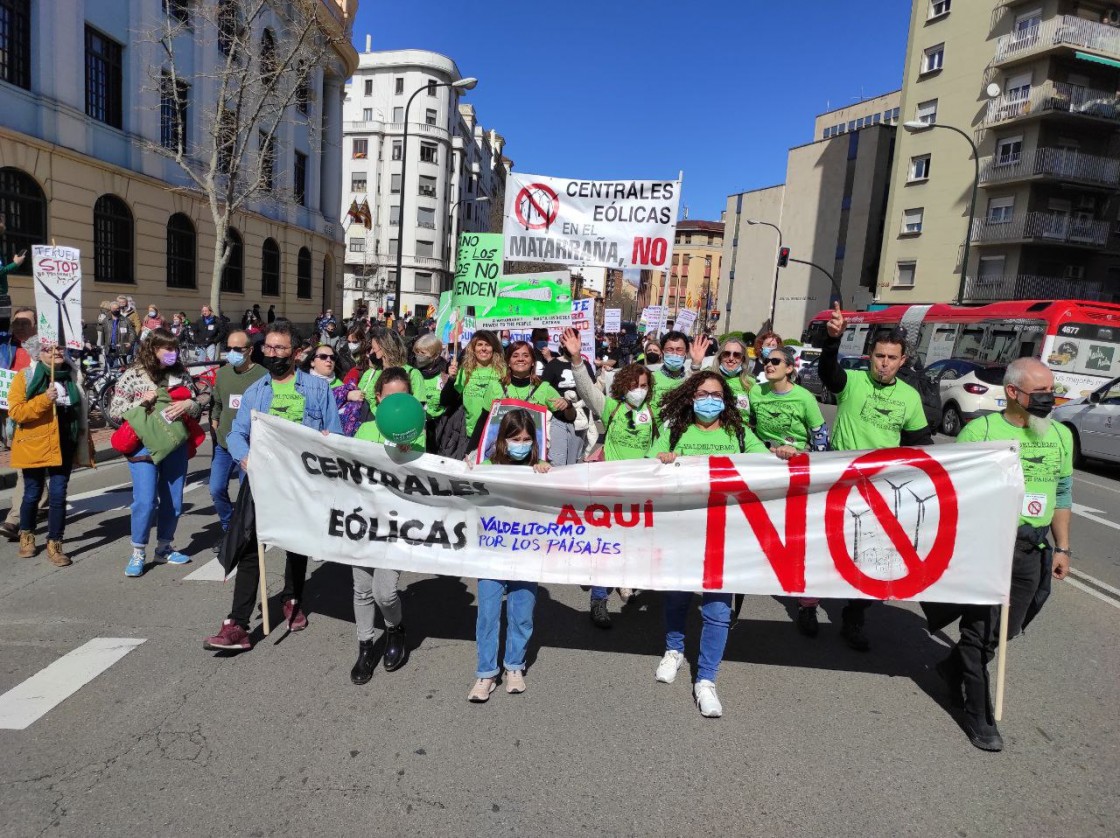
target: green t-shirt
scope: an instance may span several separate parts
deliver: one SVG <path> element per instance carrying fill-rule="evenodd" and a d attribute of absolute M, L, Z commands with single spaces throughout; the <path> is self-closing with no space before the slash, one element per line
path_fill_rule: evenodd
<path fill-rule="evenodd" d="M 654 439 L 656 424 L 649 402 L 637 411 L 631 408 L 629 404 L 607 397 L 601 418 L 606 428 L 604 444 L 604 460 L 611 461 L 638 459 L 646 456 Z"/>
<path fill-rule="evenodd" d="M 734 395 L 737 407 L 745 421 L 749 421 L 751 409 L 751 395 L 755 387 L 755 383 L 752 379 L 749 387 L 744 385 L 739 374 L 728 376 L 721 371 L 723 370 L 718 370 L 732 391 Z"/>
<path fill-rule="evenodd" d="M 440 400 L 443 387 L 443 377 L 440 373 L 429 377 L 424 377 L 421 372 L 422 389 L 416 395 L 424 403 L 426 415 L 433 420 L 446 412 L 446 408 L 442 406 Z"/>
<path fill-rule="evenodd" d="M 901 431 L 916 431 L 926 427 L 927 423 L 918 391 L 898 378 L 890 385 L 881 385 L 873 380 L 869 371 L 848 370 L 845 387 L 837 396 L 838 408 L 830 447 L 837 451 L 869 450 L 896 447 L 900 445 Z"/>
<path fill-rule="evenodd" d="M 693 424 L 682 434 L 675 447 L 670 449 L 670 432 L 667 426 L 660 429 L 660 435 L 650 448 L 648 456 L 653 457 L 660 453 L 666 453 L 671 450 L 681 456 L 705 456 L 734 455 L 742 453 L 767 453 L 768 449 L 754 434 L 749 428 L 744 428 L 744 443 L 742 451 L 734 433 L 722 426 L 713 430 L 706 430 Z"/>
<path fill-rule="evenodd" d="M 370 367 L 360 378 L 358 388 L 362 390 L 371 405 L 376 405 L 376 384 L 384 370 Z M 408 373 L 412 393 L 417 399 L 423 402 L 426 391 L 423 378 L 419 371 L 411 366 L 406 365 L 402 368 Z"/>
<path fill-rule="evenodd" d="M 296 379 L 294 376 L 286 382 L 282 383 L 273 380 L 271 384 L 273 393 L 272 402 L 268 414 L 301 424 L 304 416 L 305 406 L 305 397 L 295 390 Z"/>
<path fill-rule="evenodd" d="M 504 387 L 499 380 L 493 379 L 490 384 L 485 396 L 488 404 L 500 399 L 514 399 L 542 406 L 551 411 L 550 401 L 561 397 L 557 390 L 548 382 L 542 381 L 535 387 L 531 385 L 518 386 L 512 383 Z"/>
<path fill-rule="evenodd" d="M 454 385 L 457 391 L 461 394 L 464 406 L 466 432 L 472 433 L 479 419 L 484 412 L 488 411 L 493 400 L 490 389 L 491 385 L 499 380 L 496 372 L 493 367 L 478 367 L 473 370 L 468 383 L 465 369 L 458 369 Z"/>
<path fill-rule="evenodd" d="M 966 442 L 1015 440 L 1019 442 L 1019 455 L 1025 483 L 1025 495 L 1019 523 L 1043 528 L 1051 523 L 1055 506 L 1058 479 L 1073 475 L 1073 443 L 1071 431 L 1060 422 L 1052 421 L 1046 433 L 1041 438 L 1026 428 L 1017 427 L 1006 420 L 1002 414 L 988 414 L 967 424 L 958 435 L 957 442 Z"/>
<path fill-rule="evenodd" d="M 658 369 L 651 374 L 653 394 L 650 402 L 653 407 L 655 417 L 660 415 L 662 398 L 683 384 L 688 377 L 687 371 L 682 369 L 682 375 L 678 378 L 673 378 L 666 375 L 663 369 Z M 686 358 L 686 364 L 690 363 Z"/>
<path fill-rule="evenodd" d="M 786 394 L 774 393 L 770 383 L 754 388 L 750 407 L 751 419 L 755 432 L 762 441 L 778 444 L 791 444 L 800 451 L 807 450 L 811 437 L 811 431 L 823 425 L 824 420 L 815 397 L 806 388 L 796 385 Z"/>
<path fill-rule="evenodd" d="M 396 443 L 386 440 L 375 421 L 368 421 L 361 424 L 354 438 L 388 446 L 399 447 Z M 426 450 L 426 443 L 425 432 L 422 430 L 418 438 L 409 444 L 411 450 L 418 451 L 422 453 Z"/>

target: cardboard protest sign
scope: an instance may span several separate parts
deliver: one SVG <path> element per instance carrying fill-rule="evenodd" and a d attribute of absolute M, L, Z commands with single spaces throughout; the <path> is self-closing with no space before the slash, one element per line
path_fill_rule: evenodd
<path fill-rule="evenodd" d="M 453 290 L 456 305 L 464 309 L 464 313 L 477 314 L 491 307 L 498 298 L 498 283 L 502 268 L 502 235 L 491 233 L 463 233 L 459 235 L 458 252 Z M 467 307 L 473 307 L 473 311 L 467 311 Z"/>
<path fill-rule="evenodd" d="M 674 329 L 687 335 L 691 334 L 697 318 L 696 312 L 688 309 L 683 309 L 677 313 L 674 324 Z"/>
<path fill-rule="evenodd" d="M 579 332 L 581 341 L 581 354 L 589 363 L 594 364 L 596 348 L 595 341 L 594 312 L 594 299 L 588 298 L 573 301 L 567 322 L 549 328 L 549 347 L 555 352 L 559 351 L 563 331 L 568 328 L 574 328 Z"/>
<path fill-rule="evenodd" d="M 475 454 L 475 463 L 480 464 L 492 457 L 502 417 L 514 410 L 521 409 L 528 411 L 532 417 L 536 428 L 537 444 L 541 460 L 547 459 L 548 445 L 549 410 L 539 405 L 515 399 L 500 399 L 492 403 L 484 430 Z"/>
<path fill-rule="evenodd" d="M 505 258 L 509 260 L 615 268 L 657 268 L 666 265 L 672 249 L 680 191 L 680 181 L 645 181 L 637 180 L 595 181 L 559 178 L 512 172 L 507 177 L 503 232 L 505 243 Z"/>
<path fill-rule="evenodd" d="M 79 249 L 47 245 L 33 245 L 31 249 L 36 305 L 38 316 L 37 332 L 42 342 L 50 344 L 64 344 L 67 348 L 80 350 L 83 346 L 81 305 L 82 297 L 82 275 Z"/>
<path fill-rule="evenodd" d="M 621 322 L 621 309 L 617 308 L 608 308 L 604 310 L 604 332 L 608 334 L 617 334 L 622 331 Z"/>
<path fill-rule="evenodd" d="M 473 317 L 466 315 L 462 306 L 457 305 L 452 291 L 441 292 L 438 308 L 436 314 L 436 334 L 446 347 L 462 345 L 469 341 L 475 330 L 475 321 Z"/>
<path fill-rule="evenodd" d="M 660 331 L 662 324 L 662 307 L 658 304 L 644 307 L 640 318 L 639 325 L 639 331 L 654 333 Z"/>
<path fill-rule="evenodd" d="M 249 478 L 256 500 L 258 537 L 269 545 L 346 564 L 445 575 L 662 590 L 720 591 L 762 595 L 909 600 L 972 604 L 1006 604 L 1024 484 L 1018 452 L 1007 442 L 800 455 L 785 463 L 772 455 L 682 456 L 670 466 L 653 459 L 574 465 L 529 477 L 524 467 L 480 467 L 421 452 L 407 453 L 339 435 L 328 436 L 277 417 L 254 413 Z"/>

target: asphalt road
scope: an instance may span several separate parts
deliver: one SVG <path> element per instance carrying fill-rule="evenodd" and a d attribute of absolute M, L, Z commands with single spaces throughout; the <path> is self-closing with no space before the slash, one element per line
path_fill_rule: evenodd
<path fill-rule="evenodd" d="M 122 462 L 75 474 L 71 490 L 75 513 L 66 538 L 76 564 L 56 570 L 42 558 L 19 560 L 12 544 L 0 554 L 0 693 L 22 688 L 33 697 L 58 688 L 43 671 L 98 669 L 74 651 L 94 648 L 117 661 L 23 730 L 0 730 L 0 835 L 225 836 L 300 835 L 689 835 L 702 832 L 754 835 L 1115 835 L 1120 817 L 1120 703 L 1120 593 L 1117 550 L 1120 488 L 1116 469 L 1096 468 L 1077 473 L 1075 502 L 1089 510 L 1074 517 L 1075 568 L 1097 582 L 1058 583 L 1050 604 L 1025 637 L 1011 643 L 1003 754 L 986 754 L 970 746 L 950 711 L 933 668 L 946 639 L 928 636 L 915 607 L 878 605 L 869 612 L 870 654 L 849 652 L 828 624 L 815 641 L 797 635 L 784 600 L 751 596 L 731 637 L 718 684 L 725 718 L 702 719 L 692 703 L 686 670 L 672 686 L 654 683 L 653 672 L 663 647 L 659 595 L 645 594 L 619 615 L 608 633 L 590 625 L 585 591 L 544 585 L 539 599 L 526 695 L 495 694 L 487 706 L 466 703 L 474 668 L 474 582 L 405 574 L 405 612 L 412 654 L 407 666 L 358 688 L 348 681 L 355 649 L 348 568 L 316 564 L 306 592 L 310 629 L 290 636 L 279 630 L 249 653 L 228 659 L 200 648 L 229 609 L 232 584 L 186 578 L 206 564 L 217 527 L 205 486 L 208 458 L 194 460 L 179 544 L 198 558 L 189 567 L 156 566 L 140 579 L 125 578 L 130 483 Z M 279 593 L 282 558 L 269 553 L 270 590 Z M 695 662 L 700 619 L 692 613 L 687 654 Z"/>

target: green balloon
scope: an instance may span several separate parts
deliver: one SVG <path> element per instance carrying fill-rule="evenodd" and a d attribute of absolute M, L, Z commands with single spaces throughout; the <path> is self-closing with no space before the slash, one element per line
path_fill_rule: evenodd
<path fill-rule="evenodd" d="M 410 444 L 420 436 L 424 429 L 426 416 L 423 406 L 415 397 L 407 393 L 396 393 L 386 397 L 378 404 L 375 419 L 378 428 L 386 440 L 399 444 Z"/>

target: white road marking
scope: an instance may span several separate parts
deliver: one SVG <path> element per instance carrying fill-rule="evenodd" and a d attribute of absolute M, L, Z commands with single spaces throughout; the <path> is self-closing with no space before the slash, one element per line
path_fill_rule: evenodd
<path fill-rule="evenodd" d="M 184 577 L 184 581 L 225 581 L 225 572 L 218 559 L 216 557 L 201 567 Z M 230 579 L 236 574 L 237 568 L 235 567 L 230 575 Z"/>
<path fill-rule="evenodd" d="M 146 640 L 142 638 L 95 638 L 65 655 L 7 692 L 0 696 L 0 729 L 23 730 L 92 680 Z"/>
<path fill-rule="evenodd" d="M 1101 517 L 1093 513 L 1108 514 L 1101 510 L 1086 506 L 1076 503 L 1072 503 L 1072 510 L 1073 513 L 1082 517 L 1113 529 L 1120 530 L 1120 524 Z"/>
<path fill-rule="evenodd" d="M 1120 494 L 1120 488 L 1091 481 L 1079 475 L 1075 474 L 1075 479 L 1079 480 L 1091 486 Z"/>
<path fill-rule="evenodd" d="M 1110 592 L 1120 597 L 1120 589 L 1112 586 L 1081 571 L 1071 567 L 1069 570 L 1070 574 L 1084 580 L 1097 587 Z"/>
<path fill-rule="evenodd" d="M 1120 608 L 1120 600 L 1114 599 L 1106 594 L 1100 592 L 1068 576 L 1064 581 L 1076 588 L 1117 608 Z"/>

